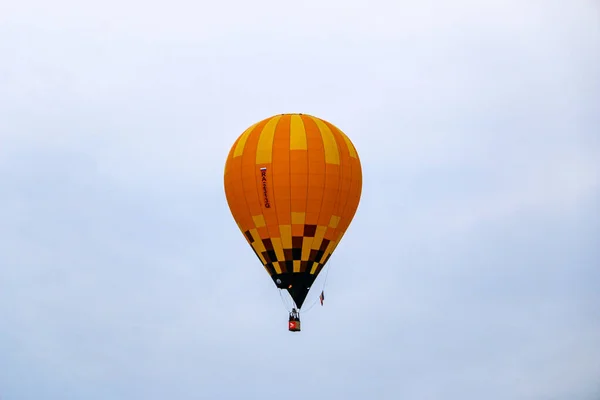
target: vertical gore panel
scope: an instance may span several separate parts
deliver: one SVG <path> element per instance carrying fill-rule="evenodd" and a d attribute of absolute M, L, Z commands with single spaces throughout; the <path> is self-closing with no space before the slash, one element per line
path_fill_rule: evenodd
<path fill-rule="evenodd" d="M 257 164 L 255 165 L 256 177 L 256 184 L 259 189 L 260 193 L 261 206 L 265 221 L 269 237 L 274 238 L 279 238 L 279 225 L 277 213 L 277 203 L 275 195 L 275 191 L 274 170 L 272 162 L 273 154 L 273 148 L 276 130 L 281 117 L 276 116 L 268 120 L 259 138 L 256 157 Z"/>
<path fill-rule="evenodd" d="M 233 157 L 238 157 L 242 155 L 244 151 L 245 147 L 245 145 L 249 136 L 254 129 L 255 128 L 260 124 L 260 122 L 255 124 L 250 127 L 245 131 L 244 131 L 235 145 L 234 154 L 233 152 Z"/>
<path fill-rule="evenodd" d="M 357 158 L 351 158 L 352 166 L 352 184 L 350 190 L 350 196 L 345 210 L 344 211 L 346 217 L 348 221 L 346 225 L 346 230 L 354 217 L 358 207 L 360 200 L 362 188 L 362 172 L 360 163 Z"/>
<path fill-rule="evenodd" d="M 326 170 L 325 183 L 322 203 L 318 221 L 318 225 L 328 226 L 332 216 L 334 215 L 335 208 L 338 197 L 340 186 L 340 165 L 326 164 Z"/>
<path fill-rule="evenodd" d="M 325 157 L 325 162 L 328 164 L 334 164 L 339 165 L 340 161 L 338 147 L 333 134 L 329 126 L 325 122 L 320 119 L 315 117 L 311 117 L 317 126 L 320 132 L 324 147 Z"/>
<path fill-rule="evenodd" d="M 266 124 L 263 128 L 257 145 L 256 152 L 256 164 L 268 164 L 272 162 L 272 150 L 276 126 L 281 116 L 276 116 L 268 120 Z"/>
<path fill-rule="evenodd" d="M 290 122 L 290 185 L 291 207 L 291 212 L 297 215 L 306 213 L 308 189 L 308 158 L 306 132 L 303 120 L 300 115 L 292 115 Z M 301 232 L 304 227 L 293 223 L 292 230 L 294 236 L 301 236 Z"/>
<path fill-rule="evenodd" d="M 362 180 L 361 173 L 361 168 L 358 159 L 350 157 L 351 171 L 351 177 L 350 186 L 347 197 L 347 201 L 342 214 L 338 228 L 338 242 L 343 236 L 352 220 L 357 208 L 360 197 Z"/>
<path fill-rule="evenodd" d="M 276 206 L 278 225 L 291 225 L 291 194 L 290 171 L 290 121 L 291 119 L 289 115 L 283 115 L 279 121 L 276 128 L 273 145 L 272 168 L 274 191 L 274 202 Z M 289 239 L 291 243 L 291 236 Z"/>
<path fill-rule="evenodd" d="M 230 208 L 235 220 L 243 231 L 253 228 L 254 224 L 245 198 L 242 180 L 242 161 L 241 157 L 236 157 L 231 160 L 230 165 L 230 169 L 226 177 L 227 197 Z"/>
<path fill-rule="evenodd" d="M 332 211 L 332 215 L 339 217 L 336 228 L 330 228 L 326 235 L 327 239 L 338 241 L 340 238 L 339 234 L 342 230 L 341 226 L 344 224 L 340 221 L 343 219 L 344 210 L 348 201 L 352 180 L 351 174 L 352 170 L 351 159 L 347 145 L 341 133 L 336 129 L 331 129 L 340 151 L 340 159 L 339 180 L 338 193 L 336 201 Z"/>
<path fill-rule="evenodd" d="M 293 246 L 292 235 L 292 229 L 291 225 L 281 225 L 279 226 L 282 243 L 283 248 L 287 250 L 291 250 Z M 293 258 L 289 257 L 290 261 Z M 288 260 L 288 258 L 286 255 L 286 260 Z"/>
<path fill-rule="evenodd" d="M 338 147 L 341 148 L 342 146 L 345 147 L 349 154 L 349 157 L 359 159 L 358 154 L 353 144 L 346 134 L 336 126 L 329 122 L 325 121 L 323 122 L 329 127 L 336 137 L 336 141 L 338 142 Z M 337 139 L 342 138 L 343 144 Z M 342 145 L 345 144 L 345 146 Z"/>
<path fill-rule="evenodd" d="M 307 136 L 308 152 L 308 189 L 306 209 L 306 224 L 313 225 L 317 224 L 322 202 L 325 183 L 325 155 L 323 142 L 320 131 L 314 121 L 309 117 L 302 115 Z"/>
<path fill-rule="evenodd" d="M 259 138 L 263 128 L 266 124 L 268 120 L 262 120 L 248 137 L 241 159 L 242 166 L 241 173 L 243 192 L 243 198 L 245 198 L 251 216 L 262 215 L 263 213 L 261 203 L 262 198 L 260 190 L 260 186 L 258 186 L 256 178 L 258 175 L 256 165 L 256 151 Z"/>
<path fill-rule="evenodd" d="M 301 115 L 291 115 L 290 120 L 290 150 L 307 150 L 306 134 Z"/>

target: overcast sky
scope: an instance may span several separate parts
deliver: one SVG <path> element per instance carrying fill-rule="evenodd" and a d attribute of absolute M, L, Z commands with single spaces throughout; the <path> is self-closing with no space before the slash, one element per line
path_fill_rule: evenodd
<path fill-rule="evenodd" d="M 224 2 L 107 0 L 101 2 L 22 0 L 0 4 L 0 399 L 5 400 L 237 399 L 596 400 L 600 398 L 600 7 L 594 0 L 392 1 L 336 0 Z M 353 223 L 330 261 L 325 303 L 303 314 L 303 332 L 287 332 L 287 314 L 277 290 L 234 224 L 223 193 L 223 166 L 231 144 L 250 124 L 282 112 L 308 112 L 338 125 L 354 141 L 363 162 L 363 197 Z M 308 296 L 308 306 L 316 300 L 320 286 Z"/>

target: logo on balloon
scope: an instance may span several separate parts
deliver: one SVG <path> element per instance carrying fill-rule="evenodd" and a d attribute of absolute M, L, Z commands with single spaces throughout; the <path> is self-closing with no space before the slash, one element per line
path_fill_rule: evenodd
<path fill-rule="evenodd" d="M 264 204 L 265 208 L 270 208 L 270 203 L 268 198 L 267 187 L 266 168 L 264 167 L 260 169 L 261 171 L 261 180 L 263 193 L 264 199 Z"/>

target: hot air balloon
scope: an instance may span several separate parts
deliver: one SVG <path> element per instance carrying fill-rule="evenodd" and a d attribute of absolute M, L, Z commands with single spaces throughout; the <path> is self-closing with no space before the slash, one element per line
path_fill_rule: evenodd
<path fill-rule="evenodd" d="M 244 131 L 233 144 L 226 160 L 224 176 L 225 194 L 233 219 L 278 289 L 288 291 L 296 307 L 290 312 L 289 331 L 300 331 L 299 311 L 302 307 L 314 281 L 325 266 L 347 230 L 358 208 L 362 189 L 362 172 L 360 160 L 356 149 L 347 135 L 328 121 L 306 114 L 280 114 L 259 121 Z"/>

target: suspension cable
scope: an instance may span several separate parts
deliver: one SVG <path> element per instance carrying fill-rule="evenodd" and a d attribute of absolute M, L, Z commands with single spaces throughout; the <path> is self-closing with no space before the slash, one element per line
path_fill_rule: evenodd
<path fill-rule="evenodd" d="M 328 265 L 326 266 L 327 270 L 325 274 L 325 278 L 321 289 L 323 293 L 326 286 L 327 281 L 329 272 L 330 270 L 330 265 Z M 309 311 L 316 305 L 317 301 L 319 301 L 319 298 L 318 298 L 314 300 L 314 301 L 309 307 L 309 308 L 305 310 L 300 310 L 304 313 L 306 313 Z"/>
<path fill-rule="evenodd" d="M 278 289 L 279 294 L 282 304 L 288 313 L 291 311 L 289 307 L 288 306 L 287 302 L 285 301 L 283 296 L 282 293 L 283 290 L 282 289 Z"/>

